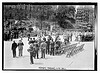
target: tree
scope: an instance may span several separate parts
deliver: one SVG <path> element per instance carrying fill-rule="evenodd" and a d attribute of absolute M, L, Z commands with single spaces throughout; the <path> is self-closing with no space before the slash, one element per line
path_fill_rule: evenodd
<path fill-rule="evenodd" d="M 42 21 L 49 20 L 50 16 L 51 16 L 53 11 L 52 10 L 52 5 L 33 5 L 34 9 L 32 11 L 32 16 L 33 14 L 35 18 L 38 19 L 41 24 L 41 30 L 42 28 Z"/>
<path fill-rule="evenodd" d="M 58 25 L 62 26 L 60 27 L 67 29 L 65 28 L 70 28 L 71 29 L 72 28 L 73 30 L 73 25 L 75 22 L 75 18 L 74 20 L 75 14 L 75 7 L 74 6 L 60 5 L 57 10 L 56 18 L 58 23 Z M 67 20 L 67 21 L 66 22 L 66 20 Z"/>

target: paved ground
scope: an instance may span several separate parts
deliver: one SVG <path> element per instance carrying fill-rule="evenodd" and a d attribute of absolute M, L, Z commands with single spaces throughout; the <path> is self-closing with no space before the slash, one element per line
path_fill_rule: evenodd
<path fill-rule="evenodd" d="M 27 52 L 28 46 L 29 48 L 28 43 L 26 38 L 23 39 L 24 45 L 24 50 L 23 52 L 24 56 L 22 57 L 13 58 L 12 56 L 11 45 L 12 42 L 8 41 L 10 42 L 4 42 L 4 69 L 51 69 L 49 70 L 54 69 L 60 69 L 58 68 L 63 69 L 88 69 L 86 70 L 90 69 L 89 70 L 94 68 L 94 43 L 92 42 L 80 42 L 80 44 L 84 44 L 83 43 L 85 44 L 84 49 L 83 51 L 77 54 L 70 58 L 66 58 L 66 55 L 64 54 L 60 56 L 54 56 L 46 55 L 46 58 L 44 59 L 34 59 L 34 63 L 36 64 L 31 65 L 30 62 L 29 57 L 29 53 Z M 17 55 L 18 57 L 18 53 L 17 51 Z M 74 43 L 76 42 L 71 42 Z M 40 58 L 40 53 L 39 56 Z"/>

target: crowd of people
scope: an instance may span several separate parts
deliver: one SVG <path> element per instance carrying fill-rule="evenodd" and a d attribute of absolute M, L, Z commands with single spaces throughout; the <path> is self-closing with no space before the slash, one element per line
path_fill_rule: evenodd
<path fill-rule="evenodd" d="M 54 39 L 50 36 L 48 36 L 47 40 L 46 37 L 43 37 L 42 40 L 40 36 L 37 41 L 34 37 L 33 40 L 31 37 L 29 40 L 29 44 L 30 46 L 28 50 L 27 50 L 30 54 L 30 59 L 32 65 L 33 63 L 33 57 L 39 59 L 39 50 L 41 53 L 41 58 L 45 58 L 45 56 L 46 54 L 54 56 L 54 55 L 58 55 L 57 51 L 61 46 L 61 42 L 57 36 L 57 39 L 56 40 L 52 40 Z"/>
<path fill-rule="evenodd" d="M 26 50 L 30 53 L 30 60 L 32 65 L 33 63 L 33 58 L 34 58 L 37 59 L 35 58 L 39 59 L 40 58 L 39 55 L 39 50 L 41 53 L 41 58 L 45 58 L 45 56 L 46 54 L 51 55 L 53 56 L 58 54 L 57 50 L 61 47 L 61 42 L 59 38 L 58 39 L 58 35 L 56 39 L 57 40 L 53 40 L 53 39 L 49 34 L 48 39 L 45 37 L 40 38 L 42 37 L 38 37 L 38 39 L 32 38 L 33 37 L 28 37 L 29 44 L 28 42 L 29 46 L 29 49 Z M 23 56 L 23 47 L 24 45 L 22 41 L 24 39 L 20 38 L 22 39 L 18 41 L 20 42 L 16 43 L 17 42 L 13 41 L 12 46 L 13 57 L 15 58 L 16 56 L 16 48 L 18 47 L 19 54 L 19 58 L 21 56 Z"/>
<path fill-rule="evenodd" d="M 26 50 L 30 53 L 30 58 L 31 64 L 34 64 L 33 59 L 33 58 L 37 59 L 41 58 L 45 58 L 46 53 L 48 55 L 56 56 L 54 55 L 59 55 L 60 53 L 59 54 L 59 49 L 61 49 L 62 45 L 62 44 L 66 45 L 70 43 L 70 42 L 74 40 L 75 41 L 81 41 L 82 40 L 82 36 L 81 35 L 83 34 L 80 33 L 79 35 L 78 33 L 76 37 L 76 33 L 69 33 L 69 35 L 68 33 L 66 37 L 65 35 L 65 39 L 63 35 L 63 38 L 60 38 L 60 35 L 56 35 L 55 39 L 54 40 L 53 36 L 50 35 L 46 36 L 37 36 L 37 39 L 33 37 L 33 38 L 29 36 L 31 35 L 28 35 L 28 37 L 27 41 L 28 39 L 29 49 Z M 12 46 L 13 57 L 15 58 L 16 56 L 16 48 L 18 47 L 19 54 L 19 58 L 21 56 L 23 56 L 23 49 L 24 43 L 22 42 L 23 38 L 22 36 L 18 43 L 14 42 L 16 41 L 13 41 Z M 39 57 L 39 53 L 41 52 L 41 57 Z M 62 39 L 65 41 L 60 40 Z"/>

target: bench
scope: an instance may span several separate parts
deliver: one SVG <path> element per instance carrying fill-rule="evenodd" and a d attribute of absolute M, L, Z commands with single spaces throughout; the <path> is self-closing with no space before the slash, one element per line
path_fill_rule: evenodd
<path fill-rule="evenodd" d="M 74 48 L 73 50 L 67 53 L 66 57 L 70 57 L 76 54 L 81 51 L 83 51 L 83 48 L 85 44 L 83 44 L 79 46 Z"/>

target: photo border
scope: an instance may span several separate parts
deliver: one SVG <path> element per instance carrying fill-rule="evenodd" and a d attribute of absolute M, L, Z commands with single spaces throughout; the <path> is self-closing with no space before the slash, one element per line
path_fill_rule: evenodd
<path fill-rule="evenodd" d="M 98 12 L 97 14 L 98 8 L 98 3 L 96 2 L 2 2 L 2 70 L 5 71 L 97 71 L 97 55 L 98 55 L 97 51 L 98 41 Z M 94 5 L 95 7 L 95 13 L 94 11 L 95 17 L 95 34 L 94 47 L 94 70 L 79 70 L 76 69 L 74 70 L 75 69 L 71 70 L 73 69 L 69 70 L 71 69 L 65 70 L 46 70 L 32 69 L 4 69 L 4 24 L 3 26 L 4 22 L 3 20 L 4 16 L 4 13 L 3 15 L 4 11 L 3 12 L 4 8 L 3 6 L 6 5 L 15 5 L 16 4 L 28 4 L 41 5 Z"/>

